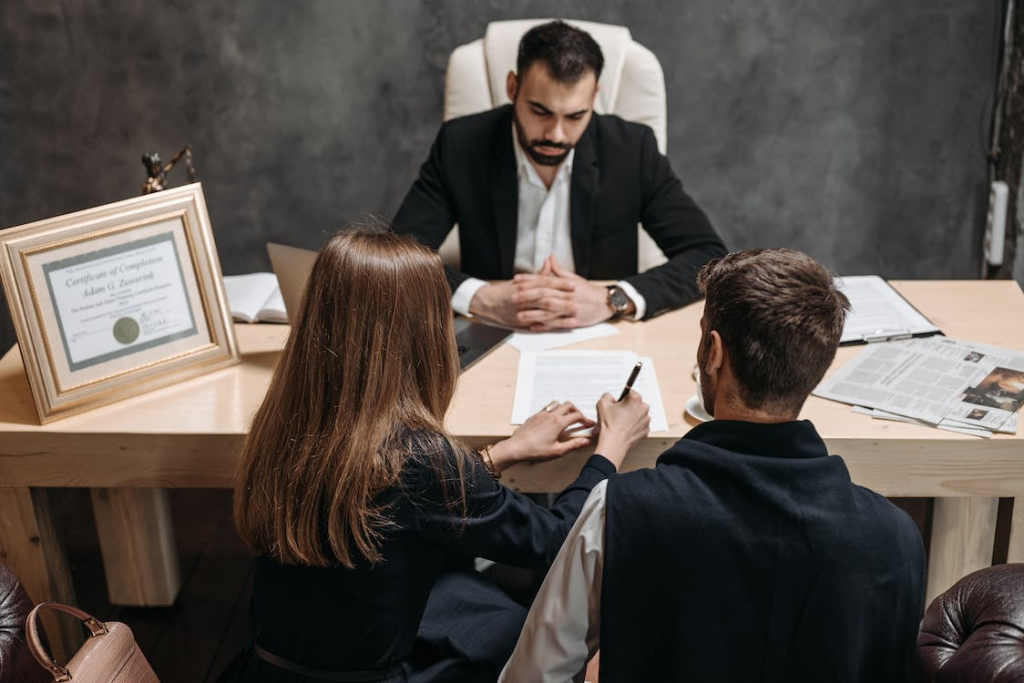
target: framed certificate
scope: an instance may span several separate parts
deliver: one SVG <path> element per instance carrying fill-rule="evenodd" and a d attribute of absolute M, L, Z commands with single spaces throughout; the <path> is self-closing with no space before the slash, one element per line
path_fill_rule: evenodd
<path fill-rule="evenodd" d="M 23 361 L 41 422 L 45 422 L 118 400 L 240 361 L 201 185 L 198 183 L 0 231 L 0 277 L 13 319 Z"/>

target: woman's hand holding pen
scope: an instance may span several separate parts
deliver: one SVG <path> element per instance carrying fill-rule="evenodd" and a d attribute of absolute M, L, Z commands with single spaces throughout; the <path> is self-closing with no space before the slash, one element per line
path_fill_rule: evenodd
<path fill-rule="evenodd" d="M 508 438 L 496 444 L 489 449 L 490 457 L 495 469 L 499 472 L 517 462 L 530 461 L 543 461 L 559 457 L 573 450 L 589 445 L 592 441 L 592 437 L 573 435 L 580 430 L 593 427 L 595 423 L 582 414 L 576 406 L 569 402 L 561 403 L 553 402 L 544 409 L 533 415 Z M 565 431 L 574 426 L 572 431 Z"/>
<path fill-rule="evenodd" d="M 618 401 L 610 394 L 604 394 L 597 404 L 597 424 L 598 440 L 595 452 L 600 454 L 620 468 L 628 450 L 637 444 L 648 434 L 650 425 L 649 407 L 637 392 L 630 390 L 622 400 Z"/>

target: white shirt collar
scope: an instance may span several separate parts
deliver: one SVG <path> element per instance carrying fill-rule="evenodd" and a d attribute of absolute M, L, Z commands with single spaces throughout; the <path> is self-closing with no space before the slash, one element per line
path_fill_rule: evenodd
<path fill-rule="evenodd" d="M 520 145 L 514 121 L 512 127 L 512 138 L 517 167 L 517 176 L 520 180 L 524 180 L 547 190 L 529 157 Z M 572 168 L 575 152 L 574 147 L 562 162 L 557 172 L 552 186 L 563 180 L 567 182 L 571 179 Z"/>

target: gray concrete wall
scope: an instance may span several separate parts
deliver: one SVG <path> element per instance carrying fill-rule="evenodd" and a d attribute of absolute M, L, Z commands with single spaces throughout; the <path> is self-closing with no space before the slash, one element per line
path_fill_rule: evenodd
<path fill-rule="evenodd" d="M 126 0 L 5 0 L 0 10 L 0 228 L 138 195 L 145 174 L 139 156 L 150 149 L 167 157 L 186 143 L 192 143 L 225 274 L 268 269 L 264 243 L 272 239 L 313 248 L 348 219 L 370 212 L 391 216 L 413 178 L 439 125 L 444 68 L 451 49 L 482 35 L 489 20 L 557 15 L 625 25 L 663 61 L 669 94 L 669 157 L 686 185 L 732 247 L 785 246 L 803 249 L 842 273 L 876 272 L 892 278 L 971 278 L 979 272 L 985 196 L 984 146 L 994 74 L 998 3 L 955 0 L 837 0 L 825 3 L 802 0 L 579 1 L 349 0 L 143 3 Z M 0 318 L 0 350 L 14 341 L 6 311 Z M 176 170 L 171 184 L 186 182 Z"/>

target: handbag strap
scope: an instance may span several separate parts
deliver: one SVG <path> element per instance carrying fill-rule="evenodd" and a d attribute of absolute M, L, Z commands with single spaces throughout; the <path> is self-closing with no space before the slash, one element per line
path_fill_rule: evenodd
<path fill-rule="evenodd" d="M 29 649 L 36 660 L 53 675 L 54 679 L 58 683 L 71 680 L 71 675 L 67 668 L 58 664 L 49 653 L 40 636 L 39 627 L 39 612 L 44 608 L 69 614 L 81 620 L 93 637 L 107 634 L 107 629 L 104 623 L 87 613 L 75 607 L 63 604 L 51 602 L 43 602 L 33 608 L 27 619 L 26 628 Z"/>

